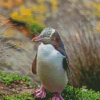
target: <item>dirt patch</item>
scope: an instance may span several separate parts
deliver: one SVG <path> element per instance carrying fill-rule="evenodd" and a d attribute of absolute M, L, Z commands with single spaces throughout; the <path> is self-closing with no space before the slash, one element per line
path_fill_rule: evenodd
<path fill-rule="evenodd" d="M 0 82 L 0 100 L 3 100 L 3 95 L 9 95 L 9 94 L 13 96 L 15 93 L 17 94 L 30 93 L 31 94 L 35 91 L 37 91 L 35 90 L 39 87 L 34 87 L 30 85 L 28 85 L 24 82 L 20 81 L 21 82 L 14 81 L 16 82 L 9 84 L 11 85 L 5 85 L 4 83 Z"/>

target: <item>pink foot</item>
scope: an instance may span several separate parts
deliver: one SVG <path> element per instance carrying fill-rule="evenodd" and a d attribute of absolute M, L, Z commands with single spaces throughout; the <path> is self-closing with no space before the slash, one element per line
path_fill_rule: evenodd
<path fill-rule="evenodd" d="M 61 97 L 61 93 L 58 93 L 54 95 L 52 99 L 53 100 L 64 100 L 62 96 Z"/>
<path fill-rule="evenodd" d="M 35 94 L 35 98 L 45 98 L 46 97 L 46 93 L 44 88 L 42 84 L 40 90 L 37 91 L 32 94 Z"/>

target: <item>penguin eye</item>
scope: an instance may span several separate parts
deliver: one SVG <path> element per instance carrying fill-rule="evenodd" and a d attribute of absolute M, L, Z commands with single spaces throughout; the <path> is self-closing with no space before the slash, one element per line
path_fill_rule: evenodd
<path fill-rule="evenodd" d="M 51 31 L 48 31 L 47 35 L 50 35 L 51 33 Z"/>

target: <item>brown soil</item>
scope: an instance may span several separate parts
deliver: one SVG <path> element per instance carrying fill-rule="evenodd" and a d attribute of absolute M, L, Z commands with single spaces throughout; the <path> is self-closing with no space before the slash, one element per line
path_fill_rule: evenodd
<path fill-rule="evenodd" d="M 31 85 L 27 85 L 25 82 L 21 81 L 18 82 L 17 80 L 16 82 L 14 82 L 9 85 L 5 85 L 5 84 L 0 82 L 0 100 L 3 100 L 2 96 L 5 95 L 9 95 L 9 94 L 13 96 L 15 93 L 18 94 L 28 93 L 32 94 L 37 88 L 38 87 L 32 87 Z"/>

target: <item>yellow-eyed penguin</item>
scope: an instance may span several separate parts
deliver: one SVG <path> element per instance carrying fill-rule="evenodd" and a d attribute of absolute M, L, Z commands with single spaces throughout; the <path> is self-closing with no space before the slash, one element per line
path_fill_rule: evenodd
<path fill-rule="evenodd" d="M 33 61 L 32 66 L 32 70 L 34 74 L 38 73 L 37 74 L 40 79 L 42 83 L 40 90 L 39 90 L 35 92 L 34 93 L 37 99 L 38 98 L 45 98 L 46 96 L 46 91 L 53 92 L 55 93 L 52 99 L 53 100 L 64 100 L 61 95 L 61 93 L 64 89 L 68 82 L 68 80 L 70 72 L 69 67 L 69 63 L 67 55 L 64 48 L 64 45 L 60 37 L 60 36 L 56 30 L 52 28 L 45 28 L 41 33 L 40 35 L 32 39 L 33 43 L 34 42 L 40 41 L 41 43 L 38 48 L 38 50 L 34 60 Z"/>

